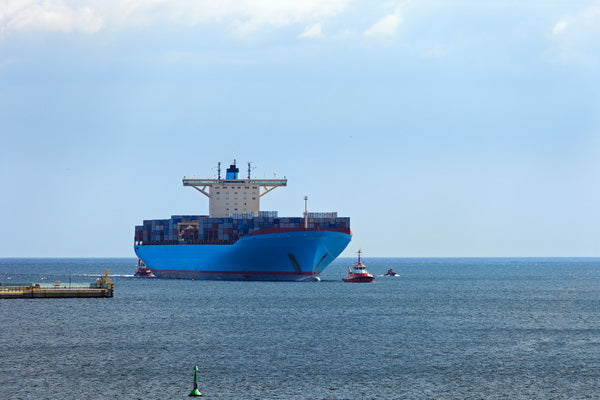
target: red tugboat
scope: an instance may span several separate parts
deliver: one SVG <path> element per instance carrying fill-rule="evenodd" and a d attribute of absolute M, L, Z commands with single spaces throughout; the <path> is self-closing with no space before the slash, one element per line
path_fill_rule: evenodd
<path fill-rule="evenodd" d="M 139 259 L 138 262 L 138 268 L 133 276 L 138 277 L 153 277 L 152 271 Z"/>
<path fill-rule="evenodd" d="M 352 269 L 348 266 L 348 276 L 341 278 L 345 282 L 358 282 L 356 283 L 365 282 L 371 282 L 374 280 L 374 276 L 368 272 L 365 265 L 361 263 L 361 249 L 358 252 L 358 259 L 357 264 L 353 265 Z"/>

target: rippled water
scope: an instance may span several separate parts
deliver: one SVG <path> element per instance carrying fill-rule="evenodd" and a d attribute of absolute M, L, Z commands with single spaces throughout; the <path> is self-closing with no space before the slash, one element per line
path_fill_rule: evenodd
<path fill-rule="evenodd" d="M 107 267 L 115 274 L 116 296 L 112 299 L 64 299 L 0 300 L 0 399 L 185 399 L 192 388 L 194 364 L 199 366 L 199 387 L 208 399 L 599 399 L 600 387 L 600 259 L 435 259 L 365 258 L 369 271 L 380 275 L 392 266 L 400 277 L 379 277 L 371 284 L 346 284 L 340 281 L 352 259 L 339 259 L 327 269 L 321 283 L 187 281 L 132 278 L 136 259 L 0 259 L 0 282 L 92 282 Z"/>

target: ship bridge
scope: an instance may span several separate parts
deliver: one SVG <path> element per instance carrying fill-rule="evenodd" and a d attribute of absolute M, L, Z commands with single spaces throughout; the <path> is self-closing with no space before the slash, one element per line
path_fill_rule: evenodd
<path fill-rule="evenodd" d="M 183 177 L 183 186 L 190 186 L 197 190 L 209 198 L 209 211 L 210 217 L 226 217 L 230 214 L 250 214 L 257 215 L 260 210 L 260 198 L 278 187 L 287 186 L 287 179 L 253 179 L 250 177 L 251 167 L 248 162 L 248 179 L 239 179 L 239 169 L 236 165 L 235 160 L 226 171 L 226 178 L 221 180 L 220 163 L 218 169 L 218 179 Z"/>

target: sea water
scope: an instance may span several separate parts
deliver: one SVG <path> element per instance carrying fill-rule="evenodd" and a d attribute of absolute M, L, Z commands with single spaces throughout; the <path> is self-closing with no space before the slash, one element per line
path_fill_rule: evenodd
<path fill-rule="evenodd" d="M 363 258 L 369 270 L 378 276 L 373 283 L 345 283 L 341 281 L 353 259 L 338 259 L 324 271 L 321 282 L 237 282 L 170 280 L 131 277 L 136 268 L 136 259 L 0 259 L 0 282 L 89 283 L 109 268 L 116 286 L 114 299 L 36 299 L 0 300 L 0 399 L 185 399 L 193 386 L 193 366 L 199 366 L 199 389 L 208 399 L 600 399 L 600 259 L 437 259 Z M 400 274 L 396 277 L 380 277 L 389 267 Z"/>

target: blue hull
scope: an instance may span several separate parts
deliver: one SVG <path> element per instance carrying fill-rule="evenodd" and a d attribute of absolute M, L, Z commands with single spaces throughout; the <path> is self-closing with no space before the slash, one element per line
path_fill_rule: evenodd
<path fill-rule="evenodd" d="M 140 245 L 134 247 L 137 255 L 152 271 L 159 278 L 226 280 L 241 280 L 298 281 L 309 280 L 318 275 L 345 249 L 351 239 L 351 234 L 329 231 L 298 231 L 244 236 L 232 245 Z"/>

